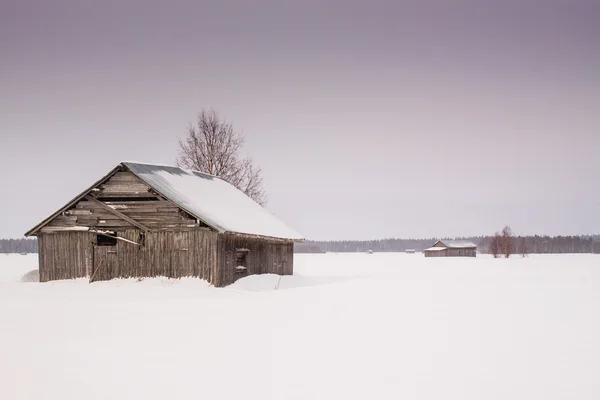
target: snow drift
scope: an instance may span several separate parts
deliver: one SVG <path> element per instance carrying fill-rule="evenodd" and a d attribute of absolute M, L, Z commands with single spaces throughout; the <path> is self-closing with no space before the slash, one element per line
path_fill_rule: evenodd
<path fill-rule="evenodd" d="M 197 398 L 220 399 L 399 399 L 521 400 L 599 399 L 600 391 L 600 257 L 592 255 L 537 256 L 509 259 L 438 259 L 399 254 L 307 255 L 295 257 L 297 276 L 250 276 L 227 288 L 216 289 L 197 279 L 129 279 L 89 284 L 86 279 L 23 284 L 22 277 L 36 267 L 36 256 L 0 256 L 0 377 L 0 397 L 7 399 L 186 399 Z"/>

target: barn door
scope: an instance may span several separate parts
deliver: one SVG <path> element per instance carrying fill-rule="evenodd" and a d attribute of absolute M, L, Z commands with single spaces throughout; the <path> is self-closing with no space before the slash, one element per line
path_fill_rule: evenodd
<path fill-rule="evenodd" d="M 170 259 L 170 269 L 167 273 L 169 277 L 178 278 L 193 275 L 193 267 L 190 258 L 189 234 L 186 232 L 175 232 L 170 235 L 170 240 L 172 240 L 172 249 Z"/>
<path fill-rule="evenodd" d="M 117 240 L 115 239 L 104 236 L 98 235 L 95 243 L 94 244 L 92 270 L 90 281 L 107 280 L 111 279 L 117 276 Z"/>

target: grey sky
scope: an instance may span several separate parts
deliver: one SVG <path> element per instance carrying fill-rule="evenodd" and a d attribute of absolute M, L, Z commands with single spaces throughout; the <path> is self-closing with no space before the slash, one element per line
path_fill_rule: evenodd
<path fill-rule="evenodd" d="M 510 223 L 516 233 L 576 234 L 600 232 L 600 112 L 600 4 L 596 1 L 263 1 L 0 1 L 0 164 L 4 195 L 0 197 L 0 237 L 18 237 L 122 160 L 174 164 L 178 138 L 202 107 L 213 107 L 244 131 L 247 141 L 246 151 L 262 168 L 270 196 L 268 208 L 308 238 L 321 239 L 452 236 L 488 234 Z"/>

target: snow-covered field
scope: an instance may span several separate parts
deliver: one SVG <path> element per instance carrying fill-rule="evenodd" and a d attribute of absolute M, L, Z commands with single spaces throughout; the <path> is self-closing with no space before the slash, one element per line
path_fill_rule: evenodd
<path fill-rule="evenodd" d="M 296 256 L 295 275 L 281 278 L 272 275 L 248 277 L 227 288 L 218 290 L 196 279 L 170 280 L 166 279 L 120 280 L 90 284 L 85 280 L 35 283 L 36 255 L 0 255 L 0 399 L 404 399 L 542 400 L 600 398 L 600 255 L 546 255 L 497 260 L 483 255 L 475 259 L 426 259 L 420 254 L 326 254 Z"/>

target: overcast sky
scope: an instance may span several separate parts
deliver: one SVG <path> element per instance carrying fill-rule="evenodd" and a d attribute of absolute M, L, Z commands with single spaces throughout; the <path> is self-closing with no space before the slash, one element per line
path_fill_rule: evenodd
<path fill-rule="evenodd" d="M 594 0 L 396 1 L 159 1 L 0 0 L 0 167 L 2 182 L 0 201 L 0 237 L 18 237 L 123 160 L 174 164 L 178 141 L 201 108 L 213 107 L 246 134 L 245 152 L 262 167 L 269 196 L 268 209 L 306 237 L 316 239 L 359 239 L 393 237 L 433 237 L 490 234 L 509 223 L 517 234 L 579 234 L 600 232 L 600 2 Z"/>

